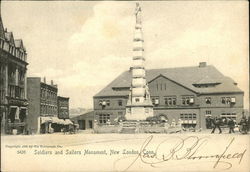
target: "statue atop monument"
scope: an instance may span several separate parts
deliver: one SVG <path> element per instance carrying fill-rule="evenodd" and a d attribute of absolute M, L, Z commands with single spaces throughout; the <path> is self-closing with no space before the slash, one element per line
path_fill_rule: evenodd
<path fill-rule="evenodd" d="M 136 24 L 141 24 L 141 8 L 138 2 L 136 4 L 135 14 L 136 18 Z"/>

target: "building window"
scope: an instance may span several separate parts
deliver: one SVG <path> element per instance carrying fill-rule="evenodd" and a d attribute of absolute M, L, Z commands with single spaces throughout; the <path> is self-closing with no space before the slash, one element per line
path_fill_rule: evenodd
<path fill-rule="evenodd" d="M 231 98 L 230 97 L 226 97 L 226 104 L 230 104 L 231 102 Z"/>
<path fill-rule="evenodd" d="M 93 124 L 92 120 L 90 120 L 88 121 L 89 125 L 89 128 L 93 129 L 91 128 L 93 128 Z"/>
<path fill-rule="evenodd" d="M 236 117 L 236 113 L 223 113 L 222 112 L 221 117 L 227 117 L 228 118 L 232 117 Z"/>
<path fill-rule="evenodd" d="M 104 107 L 104 106 L 108 105 L 106 106 L 110 106 L 110 100 L 99 100 L 99 105 Z"/>
<path fill-rule="evenodd" d="M 152 97 L 152 104 L 155 106 L 159 105 L 160 101 L 159 103 L 159 97 Z"/>
<path fill-rule="evenodd" d="M 99 123 L 101 124 L 105 124 L 109 121 L 107 120 L 110 120 L 110 114 L 100 114 L 99 117 Z"/>
<path fill-rule="evenodd" d="M 184 114 L 180 114 L 180 119 L 184 120 Z"/>
<path fill-rule="evenodd" d="M 184 98 L 182 98 L 182 104 L 185 105 L 186 103 L 186 99 Z"/>
<path fill-rule="evenodd" d="M 235 103 L 235 97 L 230 98 L 232 97 L 222 97 L 221 100 L 222 104 L 228 104 Z"/>
<path fill-rule="evenodd" d="M 206 110 L 206 115 L 210 115 L 211 114 L 211 110 Z"/>
<path fill-rule="evenodd" d="M 228 119 L 229 118 L 233 119 L 231 120 L 236 120 L 237 115 L 235 114 L 237 113 L 223 113 L 219 116 L 222 118 L 223 125 L 227 125 Z"/>
<path fill-rule="evenodd" d="M 211 104 L 211 97 L 206 97 L 205 100 L 206 104 Z"/>
<path fill-rule="evenodd" d="M 221 99 L 222 104 L 225 104 L 226 103 L 226 99 L 227 98 L 223 97 Z"/>
<path fill-rule="evenodd" d="M 194 121 L 195 120 L 196 120 L 197 115 L 195 114 L 194 113 L 192 117 Z"/>
<path fill-rule="evenodd" d="M 122 100 L 118 100 L 118 106 L 122 106 Z"/>
<path fill-rule="evenodd" d="M 136 98 L 135 101 L 138 102 L 139 102 L 139 98 Z"/>
<path fill-rule="evenodd" d="M 184 124 L 186 119 L 186 121 L 189 120 L 196 120 L 197 116 L 194 112 L 193 114 L 180 114 L 180 119 L 184 121 Z M 189 122 L 188 121 L 188 123 L 189 123 Z"/>
<path fill-rule="evenodd" d="M 184 119 L 187 120 L 188 120 L 188 114 L 184 114 Z"/>
<path fill-rule="evenodd" d="M 190 114 L 189 113 L 188 118 L 192 120 L 192 114 Z"/>
<path fill-rule="evenodd" d="M 165 102 L 165 105 L 170 106 L 175 106 L 176 104 L 176 97 L 174 96 L 168 96 L 170 97 L 166 97 L 164 98 Z"/>
<path fill-rule="evenodd" d="M 107 100 L 106 102 L 107 106 L 110 106 L 110 100 Z"/>
<path fill-rule="evenodd" d="M 194 96 L 182 96 L 182 105 L 190 105 L 194 104 Z"/>
<path fill-rule="evenodd" d="M 235 97 L 231 97 L 231 103 L 235 104 L 236 102 L 236 98 Z"/>
<path fill-rule="evenodd" d="M 172 101 L 173 105 L 176 105 L 176 98 L 172 98 Z"/>

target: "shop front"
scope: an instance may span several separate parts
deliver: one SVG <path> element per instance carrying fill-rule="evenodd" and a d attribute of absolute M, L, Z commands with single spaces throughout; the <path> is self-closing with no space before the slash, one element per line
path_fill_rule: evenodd
<path fill-rule="evenodd" d="M 41 134 L 57 132 L 62 132 L 63 129 L 66 129 L 66 131 L 69 127 L 69 125 L 73 125 L 73 123 L 68 119 L 62 120 L 64 119 L 60 119 L 57 117 L 52 116 L 48 116 L 46 117 L 40 117 L 40 132 Z"/>
<path fill-rule="evenodd" d="M 5 133 L 8 134 L 27 134 L 27 107 L 28 103 L 27 100 L 21 99 L 8 99 L 7 113 L 6 113 L 7 115 L 5 119 Z"/>
<path fill-rule="evenodd" d="M 61 132 L 64 127 L 65 123 L 63 119 L 60 119 L 56 117 L 52 117 L 52 127 L 55 133 L 56 132 Z"/>
<path fill-rule="evenodd" d="M 41 134 L 50 133 L 52 132 L 52 126 L 51 128 L 52 122 L 52 117 L 40 117 L 40 124 L 37 125 L 40 125 L 40 132 Z"/>
<path fill-rule="evenodd" d="M 7 105 L 4 104 L 0 106 L 0 110 L 1 124 L 1 134 L 4 134 L 6 130 L 6 119 L 7 109 Z"/>

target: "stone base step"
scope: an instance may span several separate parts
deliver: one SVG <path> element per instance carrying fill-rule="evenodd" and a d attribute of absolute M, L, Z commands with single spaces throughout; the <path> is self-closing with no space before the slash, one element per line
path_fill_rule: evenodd
<path fill-rule="evenodd" d="M 131 122 L 132 123 L 126 122 L 123 123 L 123 128 L 127 128 L 125 127 L 129 128 L 133 127 L 134 129 L 136 127 L 137 123 Z"/>
<path fill-rule="evenodd" d="M 135 129 L 137 128 L 122 128 L 121 133 L 135 133 Z"/>
<path fill-rule="evenodd" d="M 124 121 L 122 124 L 122 128 L 121 133 L 135 133 L 136 128 L 137 126 L 137 122 L 135 121 Z"/>

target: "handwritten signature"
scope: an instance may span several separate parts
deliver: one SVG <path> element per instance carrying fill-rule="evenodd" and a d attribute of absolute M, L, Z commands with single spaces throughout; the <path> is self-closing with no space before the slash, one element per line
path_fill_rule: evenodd
<path fill-rule="evenodd" d="M 201 154 L 202 150 L 207 149 L 203 147 L 208 143 L 209 139 L 210 138 L 206 137 L 200 138 L 196 136 L 191 136 L 184 138 L 179 137 L 175 137 L 170 139 L 169 138 L 164 140 L 159 144 L 155 145 L 153 141 L 154 136 L 152 135 L 145 139 L 145 140 L 141 146 L 138 155 L 133 156 L 125 157 L 118 159 L 114 162 L 114 167 L 123 159 L 128 159 L 132 158 L 132 162 L 128 164 L 123 171 L 126 171 L 132 167 L 136 162 L 141 161 L 142 163 L 150 165 L 152 167 L 158 167 L 158 166 L 171 161 L 192 160 L 192 161 L 199 160 L 197 161 L 204 160 L 209 160 L 214 162 L 213 167 L 215 170 L 219 165 L 223 165 L 223 169 L 226 170 L 231 168 L 233 164 L 229 161 L 233 159 L 238 159 L 238 164 L 240 164 L 247 150 L 245 149 L 241 152 L 228 153 L 228 150 L 235 140 L 233 137 L 229 142 L 229 143 L 224 146 L 223 147 L 221 152 L 216 154 L 204 155 L 205 153 Z M 152 150 L 152 145 L 154 150 L 155 151 L 147 151 L 150 149 Z"/>

